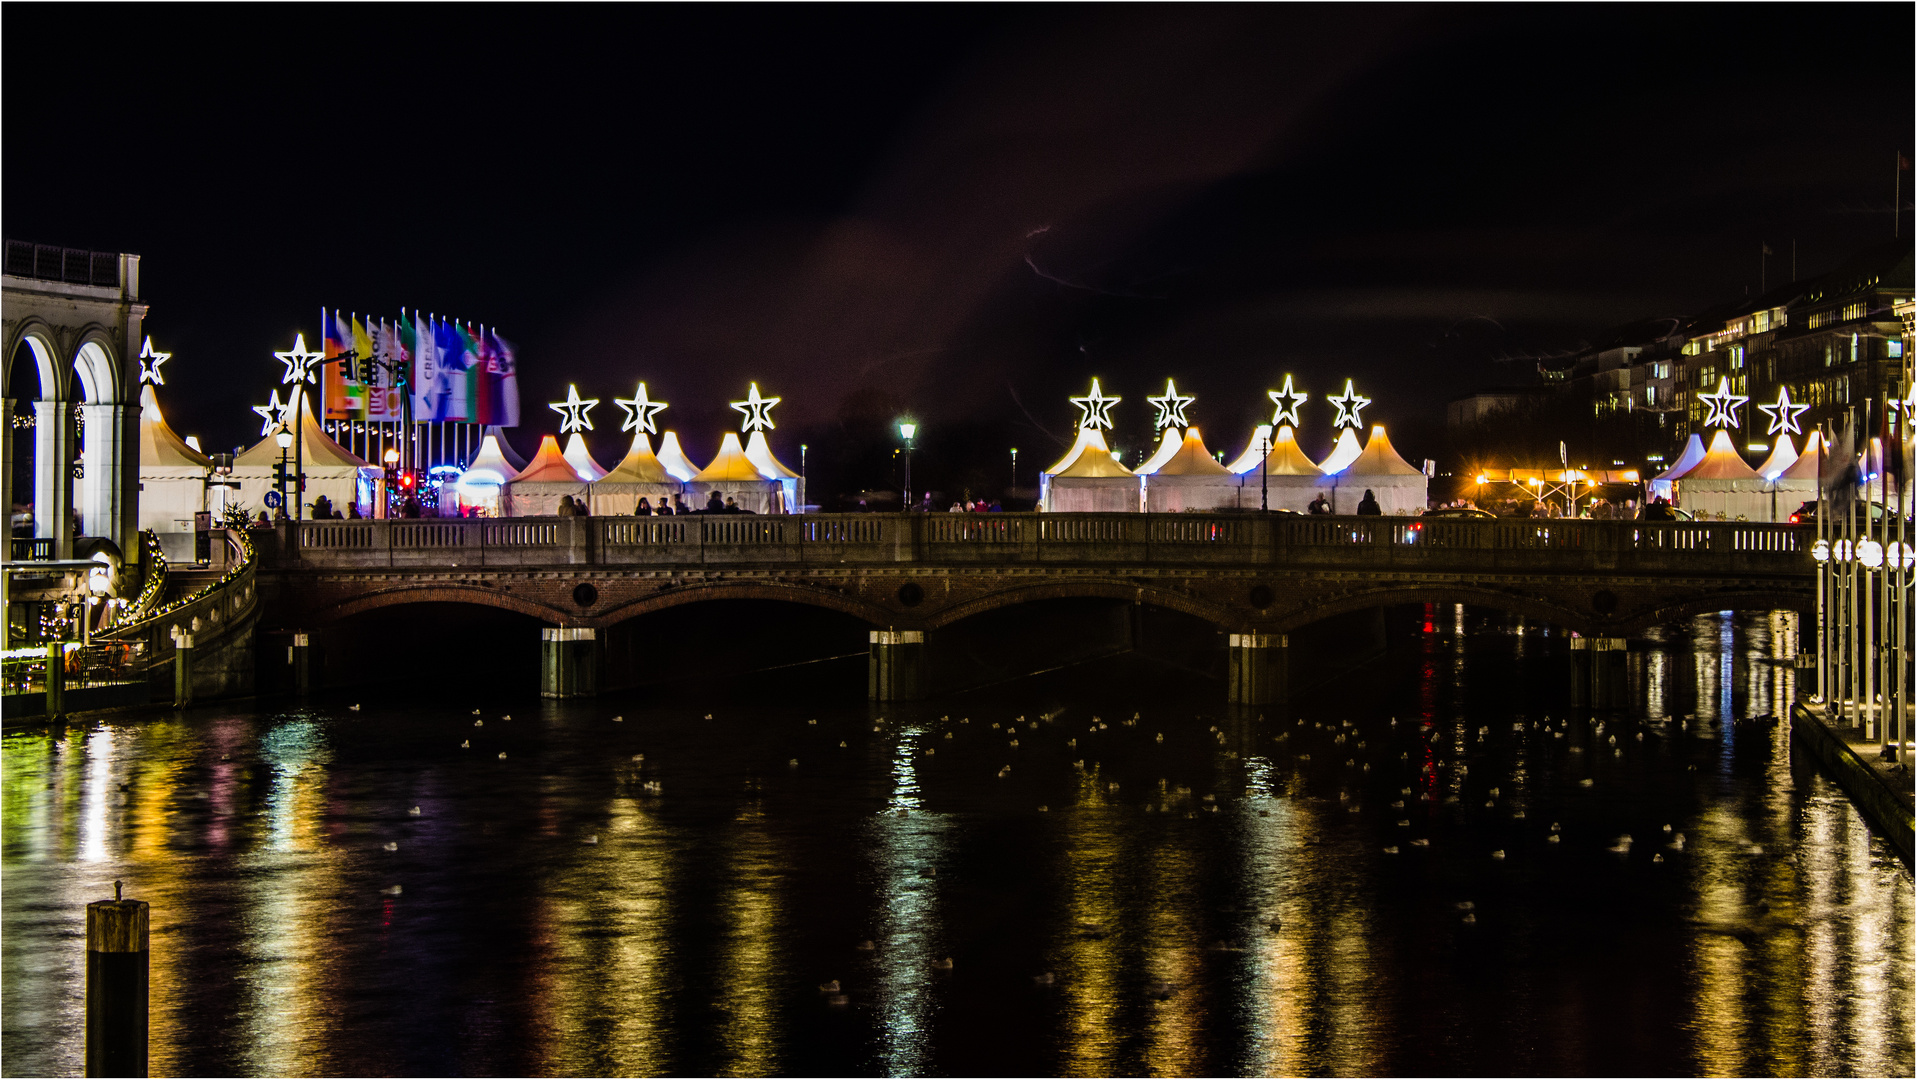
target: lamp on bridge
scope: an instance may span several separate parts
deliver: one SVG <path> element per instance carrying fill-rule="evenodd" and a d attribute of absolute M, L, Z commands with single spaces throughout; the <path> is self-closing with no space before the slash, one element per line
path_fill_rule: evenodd
<path fill-rule="evenodd" d="M 392 505 L 396 490 L 396 477 L 399 455 L 397 448 L 388 447 L 383 455 L 384 474 L 383 479 L 382 504 L 379 516 L 392 517 Z"/>
<path fill-rule="evenodd" d="M 276 470 L 276 483 L 280 493 L 281 501 L 280 514 L 285 515 L 286 488 L 291 478 L 291 472 L 288 452 L 294 443 L 294 434 L 284 423 L 275 434 L 275 441 L 281 452 L 279 463 Z"/>
<path fill-rule="evenodd" d="M 898 430 L 904 442 L 905 455 L 904 480 L 902 499 L 902 510 L 911 510 L 911 457 L 918 425 L 910 419 L 904 419 L 898 422 Z"/>

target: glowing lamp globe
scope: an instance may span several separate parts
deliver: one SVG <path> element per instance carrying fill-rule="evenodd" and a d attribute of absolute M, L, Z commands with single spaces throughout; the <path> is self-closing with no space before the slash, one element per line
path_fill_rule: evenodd
<path fill-rule="evenodd" d="M 899 422 L 898 428 L 901 437 L 906 440 L 912 440 L 915 436 L 917 428 L 916 424 L 912 422 Z"/>
<path fill-rule="evenodd" d="M 276 444 L 283 450 L 290 448 L 294 439 L 293 433 L 289 430 L 282 428 L 275 436 Z"/>
<path fill-rule="evenodd" d="M 1857 544 L 1856 550 L 1858 561 L 1868 568 L 1874 570 L 1884 566 L 1884 551 L 1882 545 L 1874 540 L 1865 540 Z"/>
<path fill-rule="evenodd" d="M 399 454 L 396 448 L 388 448 L 384 453 L 383 458 L 384 462 L 390 466 L 396 464 L 399 459 Z"/>
<path fill-rule="evenodd" d="M 1813 560 L 1819 563 L 1827 562 L 1831 557 L 1831 547 L 1828 541 L 1820 539 L 1813 544 L 1811 552 Z"/>

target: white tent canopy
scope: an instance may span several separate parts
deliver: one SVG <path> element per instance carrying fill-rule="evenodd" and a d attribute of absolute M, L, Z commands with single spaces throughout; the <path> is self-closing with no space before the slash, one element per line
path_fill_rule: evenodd
<path fill-rule="evenodd" d="M 648 434 L 635 430 L 632 444 L 626 456 L 591 488 L 592 513 L 600 515 L 626 515 L 634 512 L 638 499 L 646 498 L 650 506 L 671 505 L 672 497 L 682 493 L 683 485 L 669 473 L 652 450 Z"/>
<path fill-rule="evenodd" d="M 588 485 L 562 453 L 554 436 L 545 434 L 541 440 L 538 450 L 525 469 L 503 486 L 500 502 L 502 515 L 515 517 L 548 516 L 556 514 L 564 497 L 570 495 L 578 502 L 584 502 L 588 494 Z"/>
<path fill-rule="evenodd" d="M 1214 459 L 1206 448 L 1198 427 L 1192 426 L 1186 429 L 1183 439 L 1174 453 L 1151 470 L 1140 469 L 1145 509 L 1151 512 L 1182 512 L 1188 510 L 1212 510 L 1236 505 L 1238 480 L 1226 467 Z M 1167 429 L 1167 442 L 1172 434 L 1172 429 Z"/>
<path fill-rule="evenodd" d="M 1333 448 L 1324 460 L 1319 463 L 1319 467 L 1326 475 L 1335 475 L 1342 472 L 1361 455 L 1362 451 L 1355 428 L 1346 427 L 1341 429 Z"/>
<path fill-rule="evenodd" d="M 1738 453 L 1727 430 L 1721 429 L 1716 432 L 1704 457 L 1688 469 L 1674 484 L 1678 505 L 1698 519 L 1731 520 L 1771 520 L 1773 499 L 1770 486 L 1759 473 L 1751 468 Z"/>
<path fill-rule="evenodd" d="M 1118 461 L 1109 449 L 1100 430 L 1081 427 L 1075 445 L 1053 466 L 1040 475 L 1040 509 L 1051 512 L 1139 512 L 1141 493 L 1138 477 Z"/>
<path fill-rule="evenodd" d="M 686 483 L 687 497 L 694 511 L 704 509 L 713 493 L 734 500 L 738 509 L 759 514 L 788 512 L 785 501 L 785 486 L 782 480 L 766 478 L 747 455 L 735 431 L 724 434 L 718 455 Z"/>
<path fill-rule="evenodd" d="M 579 476 L 588 482 L 595 482 L 606 475 L 607 470 L 593 459 L 580 433 L 574 431 L 567 443 L 563 455 Z"/>
<path fill-rule="evenodd" d="M 1153 473 L 1181 449 L 1183 437 L 1176 427 L 1166 427 L 1163 432 L 1159 446 L 1147 460 L 1137 467 L 1135 472 L 1141 475 Z"/>
<path fill-rule="evenodd" d="M 1269 427 L 1261 426 L 1254 435 L 1253 444 L 1237 464 L 1239 491 L 1238 505 L 1248 508 L 1261 507 L 1306 512 L 1310 503 L 1321 490 L 1329 494 L 1332 486 L 1322 471 L 1297 445 L 1293 428 L 1285 424 L 1271 437 Z M 1268 436 L 1271 440 L 1268 453 L 1259 457 Z"/>
<path fill-rule="evenodd" d="M 659 449 L 656 456 L 670 476 L 682 483 L 688 482 L 701 471 L 701 467 L 689 459 L 684 453 L 675 432 L 668 430 L 662 435 Z"/>
<path fill-rule="evenodd" d="M 1705 447 L 1699 434 L 1692 432 L 1677 460 L 1663 473 L 1651 479 L 1648 484 L 1648 494 L 1652 497 L 1661 496 L 1669 500 L 1673 495 L 1672 482 L 1681 478 L 1704 459 L 1706 455 Z"/>
<path fill-rule="evenodd" d="M 1333 477 L 1332 512 L 1339 514 L 1355 513 L 1365 491 L 1370 491 L 1385 515 L 1418 515 L 1428 508 L 1428 479 L 1422 470 L 1408 463 L 1395 451 L 1382 425 L 1374 425 L 1364 449 Z"/>
<path fill-rule="evenodd" d="M 193 533 L 194 515 L 204 509 L 208 490 L 205 483 L 212 461 L 186 444 L 166 423 L 152 385 L 145 385 L 140 392 L 141 412 L 139 434 L 139 528 L 160 534 Z"/>
<path fill-rule="evenodd" d="M 363 514 L 370 512 L 373 489 L 383 470 L 366 462 L 327 435 L 313 414 L 307 395 L 295 386 L 294 403 L 301 439 L 284 452 L 291 466 L 295 449 L 299 450 L 299 465 L 307 477 L 304 496 L 308 506 L 322 494 L 342 514 L 348 505 L 358 505 Z M 272 433 L 234 458 L 233 479 L 240 483 L 238 501 L 254 510 L 263 506 L 267 492 L 276 490 L 275 471 L 283 453 Z"/>

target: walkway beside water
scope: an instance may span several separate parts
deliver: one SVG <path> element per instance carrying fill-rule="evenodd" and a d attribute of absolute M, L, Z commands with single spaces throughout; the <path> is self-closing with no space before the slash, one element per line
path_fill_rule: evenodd
<path fill-rule="evenodd" d="M 1793 745 L 1807 751 L 1818 763 L 1821 769 L 1844 789 L 1874 830 L 1884 837 L 1909 867 L 1913 860 L 1913 833 L 1917 820 L 1917 793 L 1913 793 L 1911 769 L 1907 761 L 1887 761 L 1881 756 L 1879 742 L 1866 736 L 1862 728 L 1832 720 L 1826 708 L 1819 704 L 1798 703 L 1791 713 Z"/>

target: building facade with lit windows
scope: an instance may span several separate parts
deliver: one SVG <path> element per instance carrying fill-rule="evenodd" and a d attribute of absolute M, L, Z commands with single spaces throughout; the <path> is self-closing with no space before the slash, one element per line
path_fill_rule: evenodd
<path fill-rule="evenodd" d="M 1678 440 L 1702 429 L 1708 411 L 1697 395 L 1712 392 L 1725 380 L 1731 392 L 1749 397 L 1751 413 L 1744 418 L 1746 439 L 1754 448 L 1768 442 L 1755 405 L 1777 401 L 1783 389 L 1795 404 L 1809 406 L 1797 421 L 1806 432 L 1821 424 L 1864 420 L 1863 403 L 1899 398 L 1909 392 L 1910 320 L 1899 312 L 1910 307 L 1913 294 L 1912 249 L 1907 240 L 1866 252 L 1836 271 L 1774 290 L 1748 303 L 1698 316 L 1687 326 L 1675 402 L 1679 413 Z M 1875 412 L 1868 418 L 1874 432 L 1880 417 Z"/>

